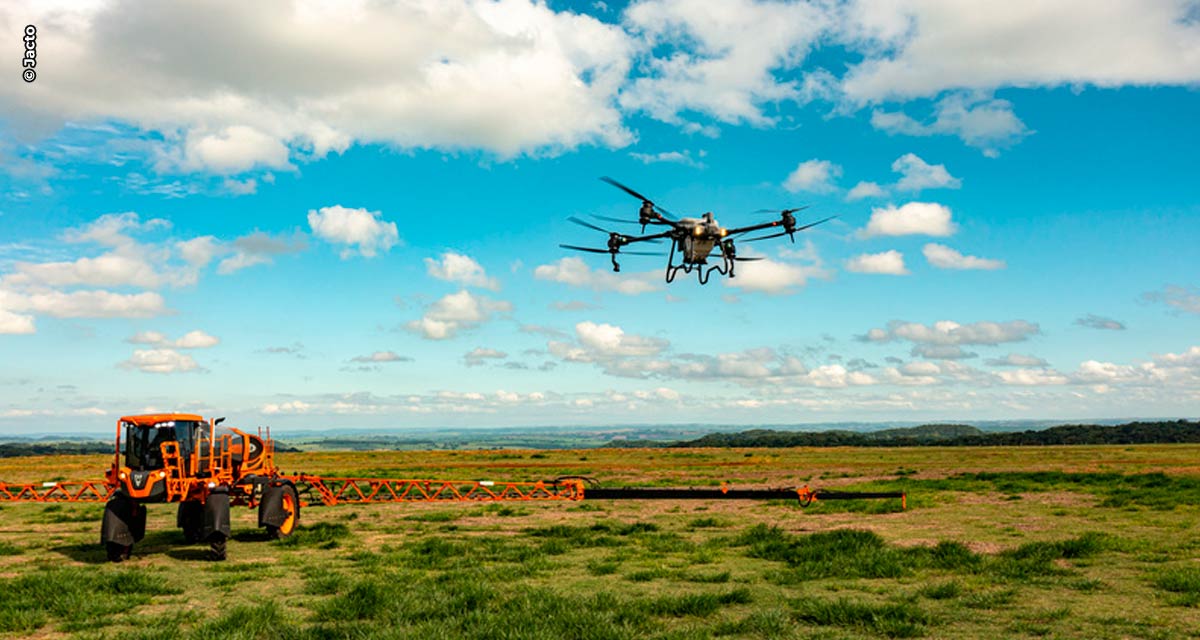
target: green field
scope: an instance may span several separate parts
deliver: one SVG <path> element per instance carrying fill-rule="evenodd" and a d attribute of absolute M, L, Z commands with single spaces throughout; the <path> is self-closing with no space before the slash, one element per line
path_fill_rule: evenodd
<path fill-rule="evenodd" d="M 0 504 L 0 634 L 5 637 L 156 638 L 849 638 L 899 637 L 964 638 L 1061 637 L 1084 638 L 1200 637 L 1200 444 L 1096 447 L 834 449 L 318 452 L 279 455 L 286 472 L 456 479 L 535 480 L 567 474 L 592 475 L 609 485 L 774 486 L 909 491 L 907 512 L 894 501 L 820 503 L 804 510 L 791 503 L 717 502 L 619 502 L 371 505 L 306 508 L 301 531 L 284 541 L 265 541 L 248 509 L 236 513 L 227 563 L 205 562 L 205 547 L 184 545 L 172 505 L 150 506 L 149 532 L 128 563 L 107 565 L 98 540 L 100 504 Z M 109 457 L 58 456 L 0 460 L 0 481 L 98 478 Z"/>

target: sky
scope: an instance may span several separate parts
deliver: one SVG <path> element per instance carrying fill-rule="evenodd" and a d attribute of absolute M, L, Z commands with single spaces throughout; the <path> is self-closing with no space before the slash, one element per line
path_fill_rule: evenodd
<path fill-rule="evenodd" d="M 121 415 L 155 411 L 193 411 L 247 426 L 306 429 L 711 423 L 716 425 L 1200 416 L 1200 3 L 1183 1 L 819 2 L 648 0 L 634 2 L 422 1 L 336 3 L 271 0 L 262 2 L 7 2 L 0 9 L 9 70 L 0 81 L 0 432 L 102 431 Z M 711 212 L 727 228 L 773 219 L 757 210 L 804 206 L 801 223 L 838 216 L 795 237 L 740 245 L 737 276 L 700 286 L 692 276 L 664 282 L 665 257 L 627 256 L 614 274 L 606 256 L 566 251 L 558 243 L 603 246 L 605 235 L 567 222 L 576 215 L 629 234 L 638 228 L 587 216 L 636 218 L 639 201 L 597 179 L 613 175 L 680 216 Z M 20 79 L 26 25 L 34 25 L 35 80 Z"/>

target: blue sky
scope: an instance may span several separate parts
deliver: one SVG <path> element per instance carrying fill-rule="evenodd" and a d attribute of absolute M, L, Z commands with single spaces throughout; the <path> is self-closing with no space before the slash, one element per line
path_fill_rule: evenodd
<path fill-rule="evenodd" d="M 1190 2 L 939 4 L 650 1 L 633 3 L 466 2 L 328 5 L 281 1 L 262 3 L 19 3 L 0 9 L 0 33 L 37 25 L 38 79 L 0 81 L 0 431 L 101 430 L 121 413 L 179 409 L 288 428 L 547 425 L 705 422 L 726 424 L 1046 418 L 1195 417 L 1200 411 L 1200 159 L 1200 8 Z M 739 247 L 765 260 L 743 264 L 734 280 L 663 282 L 663 258 L 629 256 L 614 275 L 606 257 L 565 252 L 558 243 L 603 245 L 604 236 L 567 222 L 568 215 L 636 217 L 638 202 L 596 178 L 613 175 L 683 216 L 712 211 L 725 227 L 770 219 L 754 210 L 809 205 L 801 220 L 839 217 L 796 238 Z"/>

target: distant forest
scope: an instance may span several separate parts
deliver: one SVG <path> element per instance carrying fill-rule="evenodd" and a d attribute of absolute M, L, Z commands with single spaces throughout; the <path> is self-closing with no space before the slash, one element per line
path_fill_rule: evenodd
<path fill-rule="evenodd" d="M 89 441 L 81 442 L 14 442 L 0 443 L 0 458 L 49 455 L 71 455 L 109 453 L 113 453 L 113 443 L 109 442 Z"/>
<path fill-rule="evenodd" d="M 845 446 L 868 447 L 925 446 L 1001 446 L 1200 443 L 1200 421 L 1134 422 L 1112 426 L 1085 424 L 1063 425 L 1040 430 L 1017 432 L 984 432 L 974 426 L 957 424 L 934 424 L 869 432 L 838 431 L 800 432 L 758 429 L 734 433 L 713 433 L 694 440 L 666 443 L 628 442 L 614 441 L 613 446 L 636 447 L 656 446 L 667 447 L 822 447 Z"/>

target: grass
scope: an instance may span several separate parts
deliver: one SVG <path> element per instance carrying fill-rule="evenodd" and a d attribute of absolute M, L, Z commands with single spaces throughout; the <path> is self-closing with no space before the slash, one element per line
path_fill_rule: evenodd
<path fill-rule="evenodd" d="M 1180 567 L 1176 566 L 1160 570 L 1153 575 L 1152 581 L 1155 587 L 1172 595 L 1169 601 L 1174 605 L 1194 607 L 1200 606 L 1200 567 Z"/>
<path fill-rule="evenodd" d="M 236 509 L 227 563 L 204 562 L 205 545 L 184 545 L 170 506 L 150 505 L 147 536 L 128 563 L 110 567 L 97 543 L 98 505 L 7 504 L 0 527 L 0 638 L 38 637 L 98 639 L 319 638 L 806 638 L 1187 637 L 1200 627 L 1199 505 L 1193 493 L 1200 470 L 1200 446 L 850 450 L 529 451 L 329 452 L 280 455 L 284 467 L 313 473 L 438 478 L 534 479 L 580 472 L 583 456 L 589 473 L 611 484 L 671 486 L 809 486 L 838 490 L 908 490 L 909 511 L 898 511 L 898 501 L 822 502 L 803 510 L 793 501 L 771 503 L 710 501 L 365 505 L 305 509 L 301 528 L 291 538 L 270 542 L 254 526 L 254 512 Z M 0 460 L 0 480 L 39 481 L 48 467 L 69 478 L 95 476 L 106 460 L 87 456 Z"/>

